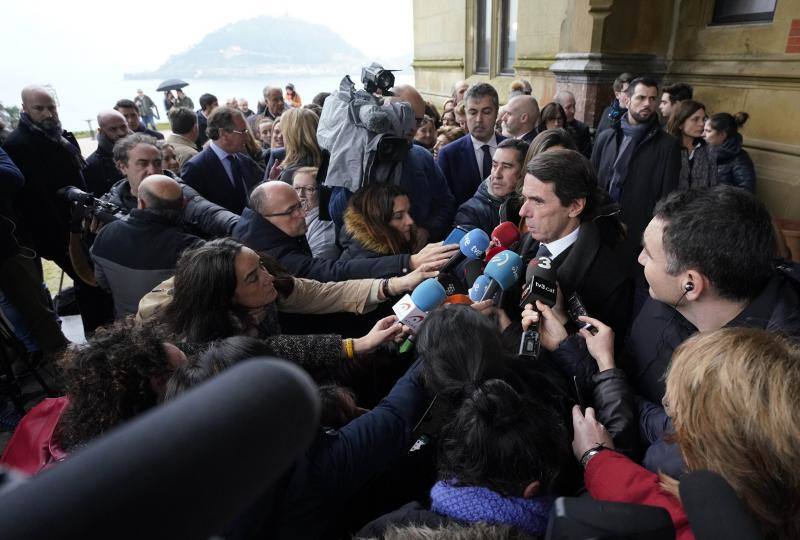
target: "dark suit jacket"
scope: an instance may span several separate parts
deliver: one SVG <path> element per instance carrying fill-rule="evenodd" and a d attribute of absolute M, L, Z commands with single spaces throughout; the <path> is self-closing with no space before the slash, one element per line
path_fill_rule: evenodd
<path fill-rule="evenodd" d="M 209 201 L 237 214 L 241 214 L 247 202 L 244 196 L 236 191 L 222 163 L 215 153 L 213 149 L 209 146 L 186 162 L 182 168 L 181 175 L 184 182 L 193 188 Z M 261 182 L 262 176 L 262 171 L 252 159 L 243 153 L 237 154 L 248 195 L 257 184 Z"/>
<path fill-rule="evenodd" d="M 475 154 L 471 136 L 467 134 L 443 147 L 438 154 L 437 164 L 444 175 L 455 200 L 455 207 L 458 207 L 473 196 L 483 179 Z M 496 134 L 497 143 L 501 142 L 505 137 Z"/>

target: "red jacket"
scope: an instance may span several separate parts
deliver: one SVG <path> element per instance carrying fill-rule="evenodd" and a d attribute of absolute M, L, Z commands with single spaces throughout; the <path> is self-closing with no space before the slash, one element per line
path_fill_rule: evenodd
<path fill-rule="evenodd" d="M 667 510 L 675 527 L 677 540 L 694 540 L 694 536 L 690 528 L 687 517 L 680 501 L 660 487 L 658 475 L 638 465 L 622 454 L 612 451 L 602 451 L 590 460 L 586 468 L 584 478 L 586 487 L 593 499 L 615 502 L 639 504 L 660 507 Z"/>
<path fill-rule="evenodd" d="M 67 396 L 46 399 L 29 411 L 21 420 L 0 459 L 0 463 L 19 470 L 31 475 L 36 474 L 52 463 L 65 459 L 67 455 L 53 439 L 53 434 L 60 418 L 69 402 Z"/>

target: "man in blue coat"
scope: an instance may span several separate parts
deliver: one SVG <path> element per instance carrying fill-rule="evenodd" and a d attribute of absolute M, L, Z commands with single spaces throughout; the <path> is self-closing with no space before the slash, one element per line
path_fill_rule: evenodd
<path fill-rule="evenodd" d="M 250 192 L 261 181 L 262 173 L 257 164 L 243 152 L 249 134 L 244 117 L 240 111 L 227 107 L 219 107 L 213 111 L 208 119 L 207 131 L 211 141 L 207 148 L 186 162 L 182 170 L 182 177 L 185 183 L 197 190 L 206 199 L 236 214 L 241 214 L 247 204 Z"/>
<path fill-rule="evenodd" d="M 506 138 L 494 132 L 499 108 L 499 100 L 497 92 L 492 86 L 486 83 L 480 83 L 470 87 L 465 96 L 465 109 L 468 134 L 442 148 L 439 153 L 437 164 L 444 175 L 455 199 L 455 205 L 459 206 L 472 197 L 482 180 L 491 174 L 492 160 L 498 144 Z"/>

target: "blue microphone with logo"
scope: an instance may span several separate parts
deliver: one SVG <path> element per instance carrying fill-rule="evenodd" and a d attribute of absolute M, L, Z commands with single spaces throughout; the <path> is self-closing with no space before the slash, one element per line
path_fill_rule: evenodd
<path fill-rule="evenodd" d="M 447 273 L 453 269 L 466 259 L 478 259 L 482 258 L 491 241 L 488 235 L 482 229 L 474 229 L 462 237 L 459 243 L 459 252 L 452 256 L 450 260 L 440 269 L 440 273 Z"/>
<path fill-rule="evenodd" d="M 499 289 L 504 291 L 514 286 L 520 279 L 523 266 L 522 258 L 516 253 L 510 250 L 505 250 L 495 255 L 487 264 L 484 270 L 484 275 L 490 277 L 490 282 L 483 295 L 480 300 L 485 300 L 494 296 Z"/>
<path fill-rule="evenodd" d="M 475 281 L 472 286 L 469 290 L 469 297 L 473 302 L 477 302 L 481 301 L 485 293 L 491 282 L 491 278 L 485 275 L 480 275 Z"/>

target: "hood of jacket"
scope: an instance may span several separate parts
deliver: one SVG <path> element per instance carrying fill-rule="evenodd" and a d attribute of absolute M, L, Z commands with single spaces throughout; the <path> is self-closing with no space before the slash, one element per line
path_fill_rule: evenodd
<path fill-rule="evenodd" d="M 364 216 L 351 208 L 347 208 L 344 215 L 344 233 L 341 242 L 344 249 L 357 251 L 362 250 L 373 252 L 382 255 L 392 255 L 394 253 L 389 245 L 380 239 L 375 238 L 369 233 Z"/>
<path fill-rule="evenodd" d="M 736 133 L 734 137 L 729 137 L 722 145 L 717 146 L 715 150 L 718 162 L 724 163 L 733 160 L 742 150 L 743 139 L 741 133 Z"/>

